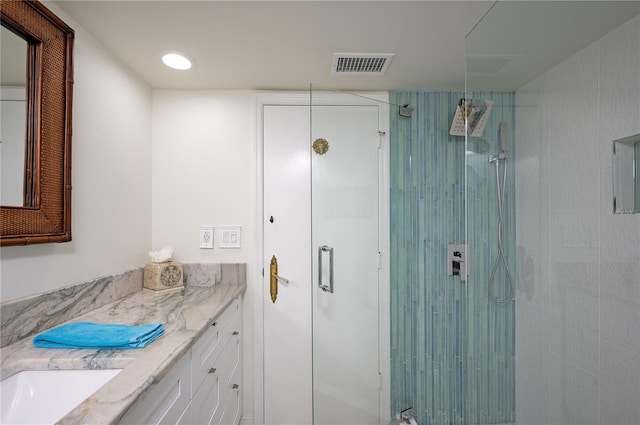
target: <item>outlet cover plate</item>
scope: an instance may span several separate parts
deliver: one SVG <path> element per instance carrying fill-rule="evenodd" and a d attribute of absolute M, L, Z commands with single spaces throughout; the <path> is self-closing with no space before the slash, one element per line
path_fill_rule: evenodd
<path fill-rule="evenodd" d="M 199 243 L 199 247 L 202 249 L 214 249 L 214 226 L 200 226 Z"/>

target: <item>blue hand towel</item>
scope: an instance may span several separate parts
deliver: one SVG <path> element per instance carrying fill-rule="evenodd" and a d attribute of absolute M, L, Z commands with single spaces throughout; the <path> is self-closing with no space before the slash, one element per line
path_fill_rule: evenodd
<path fill-rule="evenodd" d="M 56 327 L 35 337 L 33 341 L 35 346 L 44 348 L 113 349 L 121 349 L 140 348 L 144 347 L 164 334 L 165 330 L 162 323 L 157 323 L 141 325 L 101 324 L 90 322 L 75 322 Z"/>

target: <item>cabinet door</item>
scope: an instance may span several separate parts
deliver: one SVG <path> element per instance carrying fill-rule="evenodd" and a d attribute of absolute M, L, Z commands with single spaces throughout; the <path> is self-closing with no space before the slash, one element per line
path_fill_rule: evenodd
<path fill-rule="evenodd" d="M 209 374 L 205 377 L 202 384 L 198 390 L 194 395 L 191 406 L 191 416 L 194 424 L 205 425 L 213 424 L 216 417 L 220 417 L 219 413 L 221 409 L 220 402 L 221 379 L 220 378 L 221 375 L 216 368 L 216 371 Z"/>
<path fill-rule="evenodd" d="M 190 407 L 192 406 L 192 401 L 187 407 L 178 421 L 176 425 L 193 425 L 196 423 L 193 418 L 192 410 L 194 410 Z"/>
<path fill-rule="evenodd" d="M 177 424 L 188 406 L 191 398 L 191 357 L 189 352 L 157 383 L 151 386 L 122 418 L 120 424 Z"/>
<path fill-rule="evenodd" d="M 192 349 L 193 384 L 194 394 L 195 394 L 213 366 L 214 362 L 219 356 L 223 349 L 222 338 L 222 329 L 224 326 L 224 314 L 219 318 L 223 320 L 217 320 L 196 342 Z"/>
<path fill-rule="evenodd" d="M 240 300 L 238 297 L 215 321 L 207 331 L 196 342 L 192 348 L 193 368 L 193 387 L 195 393 L 218 359 L 222 351 L 235 332 L 239 331 L 240 315 Z"/>
<path fill-rule="evenodd" d="M 241 405 L 240 396 L 241 398 L 240 386 L 242 378 L 241 371 L 241 343 L 239 337 L 236 335 L 229 341 L 220 357 L 221 378 L 220 397 L 223 406 L 219 409 L 219 413 L 214 421 L 215 425 L 234 425 L 238 423 L 240 418 Z"/>
<path fill-rule="evenodd" d="M 241 381 L 241 354 L 240 349 L 241 343 L 239 333 L 241 325 L 241 313 L 240 300 L 238 299 L 219 317 L 223 320 L 219 330 L 219 341 L 215 349 L 216 355 L 210 355 L 204 363 L 208 365 L 206 371 L 197 365 L 194 357 L 194 381 L 203 381 L 194 394 L 191 406 L 193 422 L 197 424 L 213 424 L 217 425 L 227 423 L 231 420 L 238 422 L 240 417 L 240 392 L 239 385 Z M 236 400 L 234 407 L 226 407 L 232 400 Z M 226 412 L 234 410 L 238 411 L 231 416 Z M 198 369 L 200 374 L 207 375 L 203 377 L 195 376 Z M 194 354 L 196 349 L 194 345 Z"/>
<path fill-rule="evenodd" d="M 235 425 L 239 424 L 241 411 L 240 393 L 239 389 L 235 389 L 230 392 L 225 403 L 222 407 L 223 415 L 217 425 Z"/>
<path fill-rule="evenodd" d="M 240 298 L 237 298 L 228 308 L 225 312 L 225 318 L 227 322 L 225 330 L 223 334 L 223 343 L 226 344 L 230 340 L 233 335 L 238 335 L 241 327 L 241 305 Z"/>
<path fill-rule="evenodd" d="M 226 388 L 227 392 L 227 398 L 224 407 L 224 415 L 221 424 L 237 425 L 239 423 L 241 414 L 241 398 L 240 385 L 242 380 L 241 357 L 241 346 L 239 338 L 232 340 L 228 344 L 233 347 L 233 357 L 234 361 L 231 364 L 231 372 L 228 379 Z"/>

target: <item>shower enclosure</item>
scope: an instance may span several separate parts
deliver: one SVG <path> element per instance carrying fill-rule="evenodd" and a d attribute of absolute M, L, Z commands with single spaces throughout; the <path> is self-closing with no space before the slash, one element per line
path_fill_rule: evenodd
<path fill-rule="evenodd" d="M 354 95 L 312 86 L 311 91 L 311 190 L 312 251 L 313 415 L 313 424 L 373 425 L 388 421 L 388 404 L 381 401 L 388 397 L 388 389 L 382 387 L 382 376 L 388 367 L 388 357 L 385 353 L 388 339 L 388 322 L 382 322 L 380 317 L 389 317 L 385 306 L 389 299 L 383 292 L 388 286 L 388 273 L 381 257 L 388 256 L 387 197 L 382 188 L 386 186 L 386 169 L 382 167 L 388 146 L 387 137 L 388 104 L 372 97 Z"/>
<path fill-rule="evenodd" d="M 489 161 L 505 153 L 501 143 L 500 120 L 490 120 L 485 130 L 489 144 L 488 153 L 467 155 L 466 201 L 467 205 L 466 233 L 476 262 L 484 265 L 485 271 L 473 270 L 467 287 L 486 287 L 487 269 L 500 255 L 500 244 L 480 236 L 486 227 L 493 238 L 500 207 L 495 202 L 504 202 L 506 258 L 516 285 L 511 324 L 514 330 L 514 388 L 509 389 L 517 424 L 640 424 L 640 286 L 640 216 L 613 214 L 612 177 L 612 142 L 640 132 L 640 2 L 574 2 L 498 1 L 466 37 L 467 70 L 465 98 L 482 98 L 493 92 L 506 93 L 499 107 L 509 115 L 506 188 L 501 200 L 494 177 L 486 179 L 494 193 L 485 206 L 477 195 L 477 169 L 486 170 Z M 496 288 L 498 298 L 506 296 L 509 277 L 503 274 L 489 289 Z M 467 136 L 467 152 L 473 151 L 478 139 Z M 496 321 L 496 329 L 505 325 L 505 316 Z M 484 214 L 491 218 L 487 223 L 478 218 Z M 495 337 L 503 338 L 510 334 L 500 331 Z M 503 309 L 491 301 L 489 309 Z"/>
<path fill-rule="evenodd" d="M 499 234 L 495 165 L 489 162 L 490 155 L 495 154 L 500 123 L 514 124 L 513 110 L 502 106 L 512 101 L 513 93 L 482 92 L 482 101 L 493 101 L 493 107 L 482 135 L 465 143 L 465 137 L 450 135 L 451 120 L 465 92 L 392 92 L 390 102 L 413 105 L 414 111 L 412 118 L 397 116 L 391 118 L 391 324 L 391 411 L 395 413 L 411 407 L 419 424 L 492 424 L 513 423 L 515 418 L 515 320 L 513 300 L 497 303 L 489 298 L 488 285 L 494 260 L 499 253 Z M 502 193 L 504 202 L 502 238 L 505 261 L 513 271 L 514 199 L 513 163 L 501 160 L 501 187 L 504 167 L 508 168 Z M 466 275 L 455 275 L 449 264 L 448 249 L 451 244 L 466 246 Z M 508 298 L 506 271 L 502 265 L 496 270 L 494 281 L 495 293 L 500 300 Z M 514 137 L 504 134 L 512 152 Z"/>
<path fill-rule="evenodd" d="M 346 384 L 364 381 L 346 365 L 350 353 L 335 336 L 337 328 L 348 329 L 349 343 L 367 342 L 357 336 L 373 328 L 379 339 L 362 364 L 378 361 L 379 384 L 371 380 L 367 387 L 379 385 L 379 417 L 363 415 L 348 422 L 388 424 L 408 409 L 419 425 L 479 424 L 639 424 L 640 415 L 640 214 L 614 214 L 612 186 L 612 142 L 640 133 L 640 2 L 556 1 L 498 1 L 466 37 L 466 87 L 456 91 L 393 91 L 389 93 L 389 129 L 383 128 L 382 148 L 387 150 L 388 183 L 372 176 L 373 187 L 348 193 L 321 185 L 328 181 L 321 154 L 313 158 L 315 193 L 313 251 L 315 282 L 313 353 L 314 423 L 341 423 L 336 412 L 377 409 L 364 400 L 366 393 Z M 374 256 L 381 251 L 382 275 L 388 262 L 389 285 L 377 285 L 377 318 L 372 314 L 364 327 L 322 323 L 333 302 L 330 289 L 333 270 L 334 291 L 338 294 L 338 251 Z M 381 238 L 339 249 L 327 241 L 334 227 L 322 218 L 331 199 L 338 200 L 337 210 L 346 215 L 368 215 L 376 209 L 359 204 L 360 194 L 378 185 L 378 196 L 388 195 L 388 228 L 380 222 L 378 228 L 390 238 L 386 245 Z M 452 120 L 461 102 L 490 101 L 492 106 L 483 130 L 460 136 L 450 133 Z M 361 167 L 381 159 L 363 149 L 341 165 L 346 172 L 329 171 L 336 181 L 359 188 Z M 313 99 L 318 90 L 312 90 L 312 123 L 339 128 L 340 113 L 326 115 Z M 365 314 L 350 305 L 363 297 L 359 290 L 340 301 L 346 320 Z M 451 266 L 451 246 L 464 250 L 466 274 Z M 341 92 L 344 105 L 363 96 Z M 311 142 L 324 137 L 312 130 Z M 374 281 L 376 267 L 364 281 Z M 335 357 L 326 354 L 337 346 Z"/>

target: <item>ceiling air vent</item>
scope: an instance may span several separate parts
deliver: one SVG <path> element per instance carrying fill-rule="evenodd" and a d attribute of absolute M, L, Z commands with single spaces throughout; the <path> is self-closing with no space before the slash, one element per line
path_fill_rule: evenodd
<path fill-rule="evenodd" d="M 334 53 L 333 57 L 331 74 L 336 75 L 383 75 L 389 66 L 395 54 L 358 54 Z"/>

